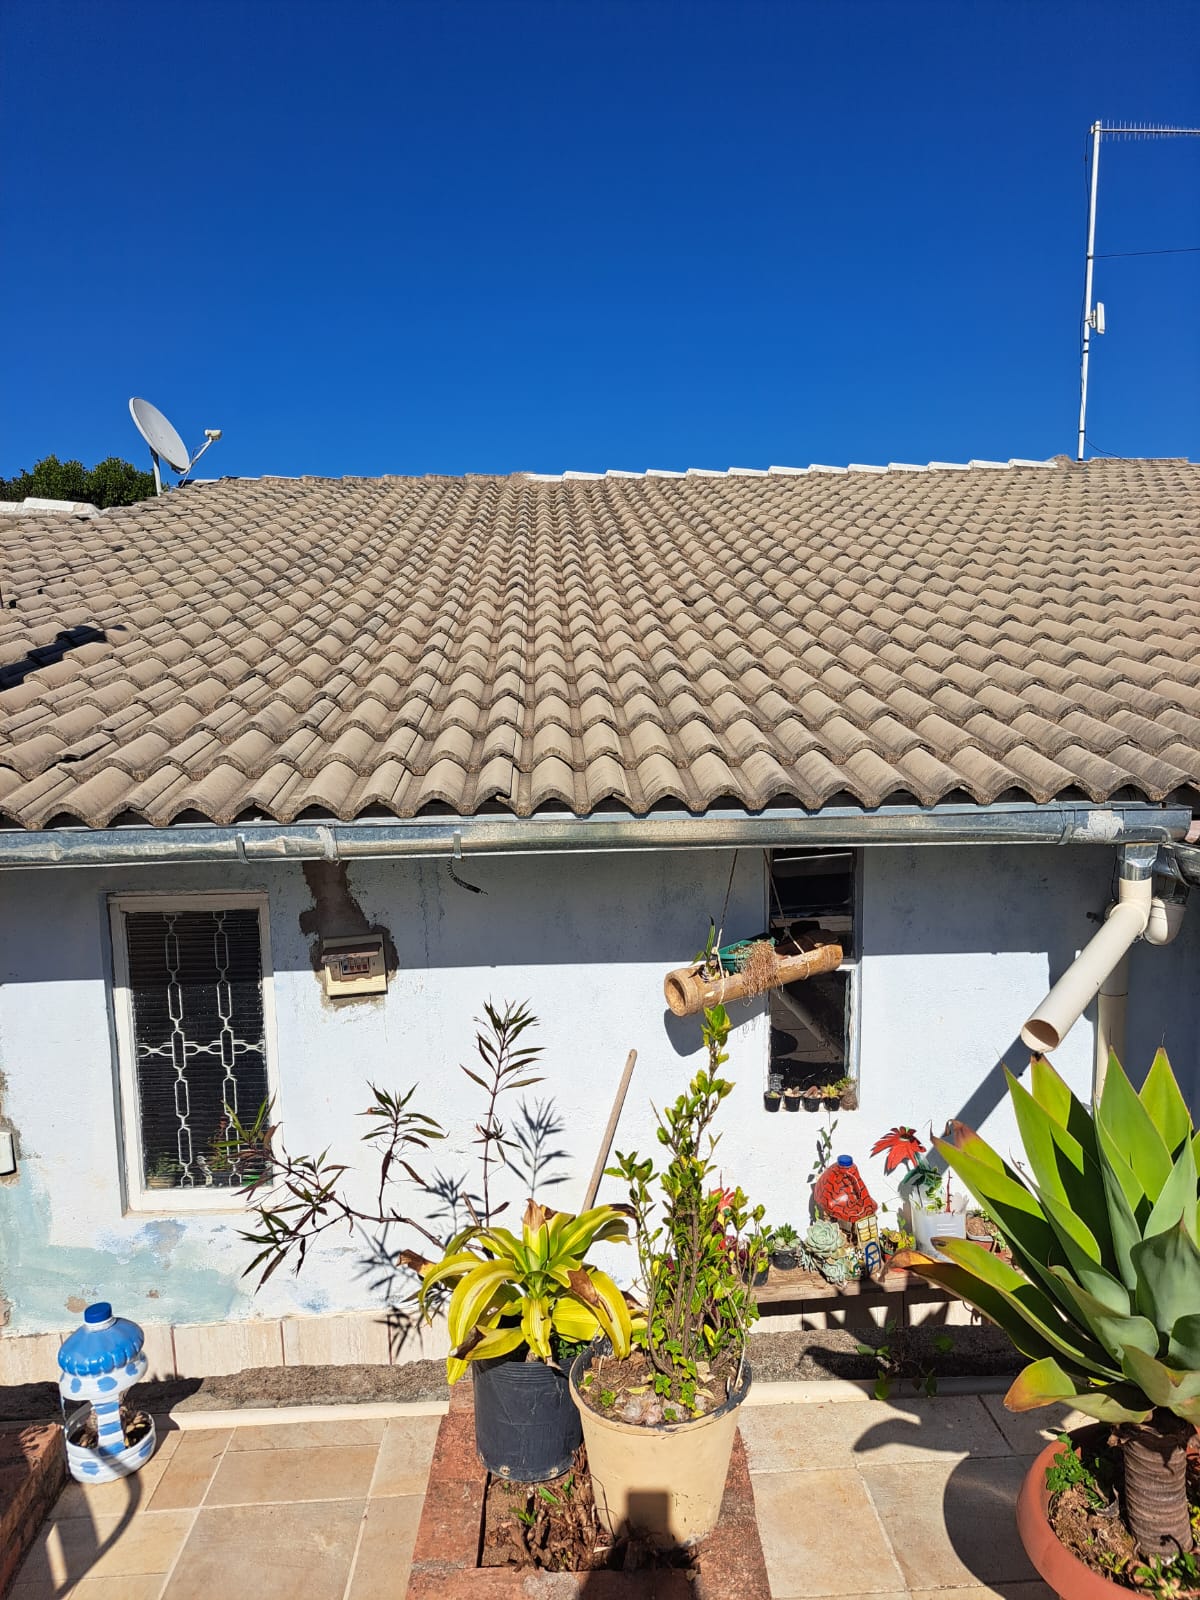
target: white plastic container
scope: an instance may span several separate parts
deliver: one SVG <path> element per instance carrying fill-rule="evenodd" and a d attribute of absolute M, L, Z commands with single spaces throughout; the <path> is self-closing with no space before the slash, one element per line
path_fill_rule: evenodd
<path fill-rule="evenodd" d="M 915 1206 L 911 1208 L 912 1230 L 917 1250 L 937 1261 L 949 1260 L 932 1242 L 938 1237 L 963 1239 L 967 1237 L 966 1227 L 967 1219 L 966 1212 L 928 1211 Z"/>

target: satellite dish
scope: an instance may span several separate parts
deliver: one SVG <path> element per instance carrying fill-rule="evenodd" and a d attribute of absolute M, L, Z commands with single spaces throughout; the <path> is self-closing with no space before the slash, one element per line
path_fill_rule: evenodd
<path fill-rule="evenodd" d="M 178 473 L 185 473 L 191 465 L 190 456 L 179 434 L 162 412 L 144 399 L 131 398 L 129 402 L 130 411 L 135 425 L 152 452 L 160 456 Z"/>
<path fill-rule="evenodd" d="M 163 494 L 159 465 L 159 457 L 184 478 L 203 453 L 221 437 L 221 429 L 205 429 L 206 441 L 194 456 L 190 455 L 178 432 L 161 411 L 144 399 L 134 397 L 129 400 L 130 413 L 135 425 L 150 449 L 157 492 Z"/>

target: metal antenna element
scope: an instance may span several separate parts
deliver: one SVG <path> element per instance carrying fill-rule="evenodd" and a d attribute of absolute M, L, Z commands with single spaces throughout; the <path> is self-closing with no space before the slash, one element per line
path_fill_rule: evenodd
<path fill-rule="evenodd" d="M 128 403 L 134 424 L 150 449 L 157 495 L 164 494 L 160 471 L 160 458 L 179 474 L 181 484 L 205 451 L 222 437 L 221 429 L 205 429 L 206 441 L 194 455 L 190 455 L 179 434 L 165 416 L 153 404 L 134 396 Z"/>
<path fill-rule="evenodd" d="M 1091 150 L 1086 267 L 1082 327 L 1080 402 L 1076 460 L 1082 463 L 1085 454 L 1090 342 L 1092 331 L 1102 335 L 1105 331 L 1104 303 L 1092 300 L 1094 268 L 1099 156 L 1101 137 L 1143 139 L 1177 136 L 1200 136 L 1200 129 L 1152 124 L 1126 124 L 1107 126 L 1098 121 L 1090 128 Z"/>

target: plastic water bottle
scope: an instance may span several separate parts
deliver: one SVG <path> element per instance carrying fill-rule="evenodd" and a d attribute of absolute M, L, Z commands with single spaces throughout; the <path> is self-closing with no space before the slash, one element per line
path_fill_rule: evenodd
<path fill-rule="evenodd" d="M 58 1352 L 59 1379 L 69 1471 L 81 1483 L 113 1480 L 137 1472 L 153 1454 L 156 1438 L 152 1419 L 147 1418 L 148 1431 L 132 1445 L 126 1445 L 121 1413 L 125 1394 L 144 1376 L 148 1366 L 142 1329 L 131 1321 L 113 1316 L 110 1303 L 100 1301 L 85 1308 L 83 1325 L 65 1340 Z M 78 1442 L 94 1414 L 97 1438 L 94 1447 Z"/>

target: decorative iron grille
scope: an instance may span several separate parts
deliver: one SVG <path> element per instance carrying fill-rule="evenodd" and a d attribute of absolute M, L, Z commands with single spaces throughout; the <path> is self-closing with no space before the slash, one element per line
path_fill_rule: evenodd
<path fill-rule="evenodd" d="M 235 1187 L 262 1171 L 262 1153 L 242 1147 L 230 1122 L 231 1112 L 243 1126 L 252 1125 L 268 1096 L 259 919 L 255 909 L 131 911 L 124 914 L 145 1184 L 154 1188 Z"/>

